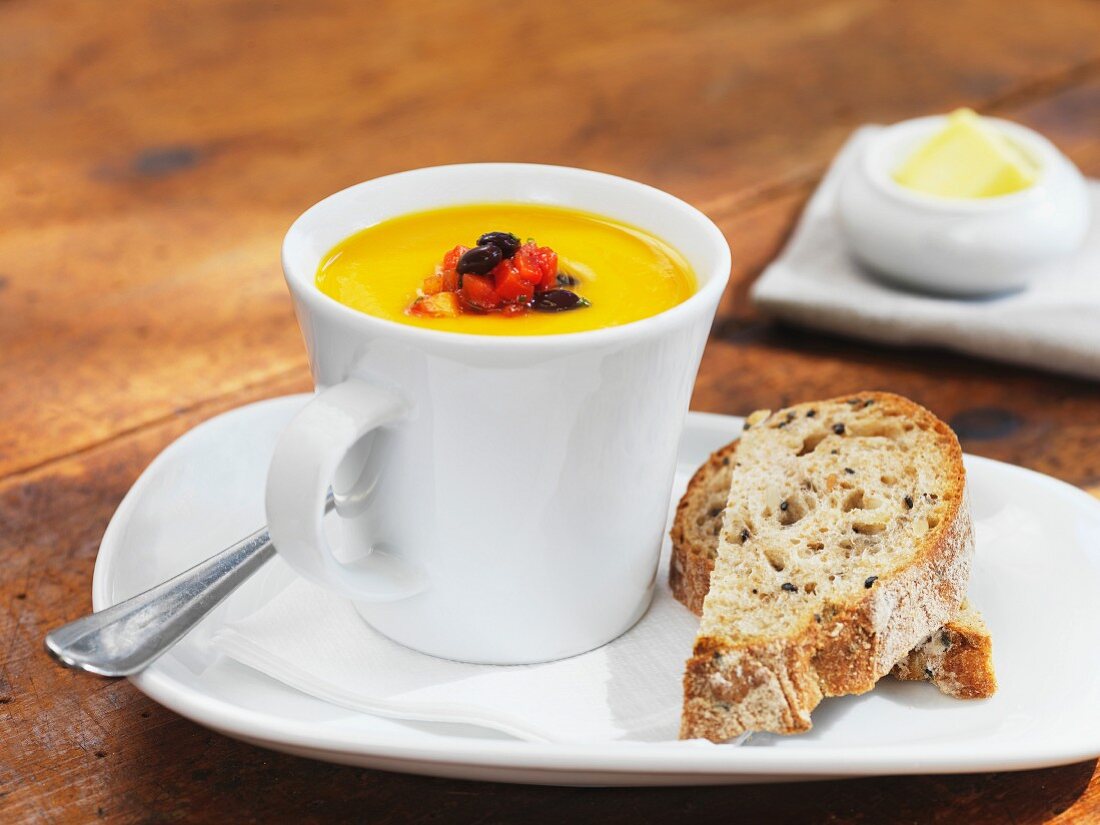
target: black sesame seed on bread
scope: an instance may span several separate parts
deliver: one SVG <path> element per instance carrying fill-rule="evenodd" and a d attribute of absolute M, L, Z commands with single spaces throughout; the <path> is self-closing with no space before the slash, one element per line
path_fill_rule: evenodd
<path fill-rule="evenodd" d="M 684 736 L 723 740 L 748 729 L 792 733 L 809 728 L 809 712 L 823 696 L 865 692 L 891 668 L 899 678 L 929 678 L 948 694 L 965 697 L 989 696 L 995 688 L 988 633 L 976 612 L 962 605 L 972 548 L 960 449 L 950 429 L 924 409 L 906 399 L 883 393 L 863 394 L 753 415 L 740 454 L 736 442 L 716 452 L 697 472 L 679 506 L 672 529 L 673 551 L 670 579 L 675 597 L 704 618 L 685 680 Z M 722 583 L 717 596 L 707 598 L 717 560 Z"/>

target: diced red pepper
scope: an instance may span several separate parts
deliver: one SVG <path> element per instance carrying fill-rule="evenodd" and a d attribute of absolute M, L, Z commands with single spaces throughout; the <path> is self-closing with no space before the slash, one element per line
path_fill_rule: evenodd
<path fill-rule="evenodd" d="M 498 308 L 501 303 L 500 297 L 496 292 L 490 279 L 482 276 L 468 274 L 463 276 L 463 285 L 460 291 L 462 296 L 466 302 L 476 308 L 487 311 Z"/>
<path fill-rule="evenodd" d="M 461 307 L 457 295 L 452 292 L 441 292 L 433 295 L 427 295 L 417 298 L 408 310 L 410 314 L 425 317 L 441 318 L 446 317 L 458 317 L 461 313 Z"/>

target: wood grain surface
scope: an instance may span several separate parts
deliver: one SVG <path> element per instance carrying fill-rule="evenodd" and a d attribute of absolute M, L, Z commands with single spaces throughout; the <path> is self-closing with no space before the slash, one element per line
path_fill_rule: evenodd
<path fill-rule="evenodd" d="M 1100 490 L 1100 385 L 929 350 L 887 349 L 781 326 L 757 315 L 746 299 L 747 287 L 778 250 L 831 156 L 853 128 L 968 105 L 1040 128 L 1092 176 L 1100 176 L 1100 6 L 1089 0 L 891 2 L 887 0 L 555 2 L 248 2 L 122 3 L 8 0 L 0 5 L 0 745 L 0 822 L 298 821 L 459 822 L 661 821 L 998 822 L 1100 821 L 1100 788 L 1096 761 L 1033 772 L 694 789 L 585 790 L 520 787 L 437 780 L 340 767 L 283 756 L 221 737 L 156 706 L 124 681 L 104 681 L 58 669 L 41 650 L 45 630 L 89 610 L 91 571 L 101 533 L 128 486 L 163 445 L 206 417 L 250 401 L 309 388 L 308 368 L 278 267 L 280 237 L 297 213 L 333 190 L 383 173 L 451 161 L 520 160 L 583 166 L 634 177 L 690 200 L 718 220 L 734 248 L 734 276 L 704 358 L 693 407 L 730 414 L 869 387 L 907 393 L 953 423 L 966 450 L 1035 468 L 1096 492 Z"/>

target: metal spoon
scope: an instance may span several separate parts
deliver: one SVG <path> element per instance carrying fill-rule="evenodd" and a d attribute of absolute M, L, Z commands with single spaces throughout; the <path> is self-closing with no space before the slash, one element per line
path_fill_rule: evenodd
<path fill-rule="evenodd" d="M 62 665 L 109 677 L 127 676 L 139 672 L 168 650 L 214 608 L 275 554 L 267 529 L 263 527 L 246 538 L 173 578 L 129 599 L 53 630 L 44 638 L 46 650 Z M 325 502 L 326 513 L 335 508 L 331 490 Z"/>

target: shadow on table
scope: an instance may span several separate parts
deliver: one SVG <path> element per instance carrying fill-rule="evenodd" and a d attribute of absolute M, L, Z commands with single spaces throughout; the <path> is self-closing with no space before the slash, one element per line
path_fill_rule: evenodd
<path fill-rule="evenodd" d="M 1087 788 L 1098 763 L 1093 761 L 1065 767 L 1016 773 L 885 778 L 804 783 L 691 788 L 639 788 L 635 789 L 555 788 L 460 782 L 375 773 L 376 783 L 386 786 L 386 797 L 401 800 L 396 807 L 372 804 L 371 793 L 362 791 L 356 806 L 338 793 L 331 796 L 331 812 L 336 818 L 361 816 L 375 810 L 369 821 L 408 821 L 561 823 L 566 822 L 628 823 L 689 821 L 693 824 L 741 822 L 798 823 L 1005 823 L 1020 825 L 1045 822 L 1071 808 Z M 242 805 L 237 812 L 246 819 L 249 809 Z M 1080 821 L 1090 821 L 1088 812 L 1081 811 Z M 395 794 L 395 784 L 405 790 Z"/>

